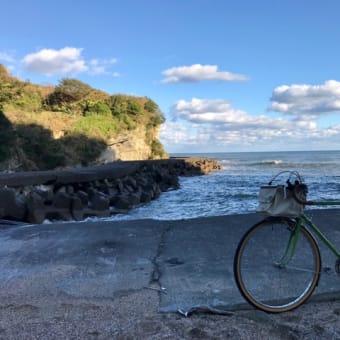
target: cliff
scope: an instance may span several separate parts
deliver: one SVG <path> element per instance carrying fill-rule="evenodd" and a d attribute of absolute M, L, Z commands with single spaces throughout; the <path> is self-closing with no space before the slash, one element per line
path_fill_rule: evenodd
<path fill-rule="evenodd" d="M 139 160 L 167 158 L 168 156 L 158 138 L 159 128 L 165 119 L 157 104 L 148 97 L 139 97 L 120 94 L 109 94 L 93 88 L 87 84 L 75 79 L 62 79 L 57 86 L 42 86 L 18 79 L 10 75 L 0 63 L 0 171 L 6 170 L 15 171 L 46 170 L 65 168 L 79 166 L 87 166 L 109 162 L 116 160 Z"/>
<path fill-rule="evenodd" d="M 154 141 L 158 141 L 159 127 L 147 130 L 145 126 L 142 125 L 137 127 L 132 131 L 124 131 L 120 133 L 115 137 L 108 140 L 106 149 L 101 154 L 97 161 L 99 163 L 104 163 L 116 160 L 122 160 L 126 161 L 135 160 L 145 160 L 152 159 L 167 158 L 167 154 L 165 152 L 161 155 L 157 155 L 153 154 L 152 143 L 150 144 L 149 140 Z"/>
<path fill-rule="evenodd" d="M 216 162 L 205 159 L 169 159 L 158 137 L 159 128 L 164 121 L 164 117 L 157 104 L 149 98 L 130 96 L 119 94 L 110 95 L 74 79 L 62 79 L 57 87 L 36 85 L 13 78 L 1 64 L 0 67 L 0 218 L 35 223 L 43 223 L 44 219 L 81 220 L 89 216 L 107 216 L 119 212 L 125 212 L 133 207 L 157 198 L 162 191 L 178 188 L 178 176 L 205 174 L 220 167 Z"/>

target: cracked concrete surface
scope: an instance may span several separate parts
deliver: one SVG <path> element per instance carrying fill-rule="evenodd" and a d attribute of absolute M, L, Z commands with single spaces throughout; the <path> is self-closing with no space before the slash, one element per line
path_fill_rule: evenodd
<path fill-rule="evenodd" d="M 118 291 L 143 289 L 141 288 L 149 286 L 151 274 L 154 269 L 152 261 L 155 255 L 162 232 L 162 228 L 156 224 L 144 221 L 142 227 L 137 223 L 122 222 L 116 223 L 107 222 L 93 223 L 67 223 L 17 227 L 7 228 L 0 231 L 0 294 L 14 295 L 54 295 L 80 297 L 111 297 Z"/>
<path fill-rule="evenodd" d="M 11 299 L 26 301 L 32 299 L 52 296 L 60 299 L 75 298 L 85 299 L 90 298 L 109 299 L 126 291 L 138 291 L 146 288 L 159 291 L 159 310 L 163 312 L 181 311 L 187 313 L 196 308 L 209 308 L 216 311 L 222 311 L 248 306 L 240 295 L 234 282 L 232 267 L 234 252 L 243 233 L 261 217 L 254 214 L 248 215 L 226 216 L 174 221 L 141 220 L 131 221 L 108 221 L 65 223 L 56 223 L 40 225 L 17 225 L 3 226 L 0 231 L 0 300 L 11 304 Z M 336 229 L 336 222 L 340 220 L 338 211 L 312 211 L 313 219 L 340 249 L 340 229 Z M 315 298 L 330 295 L 338 295 L 340 290 L 339 279 L 332 270 L 330 273 L 321 277 L 320 284 L 314 294 Z M 323 264 L 332 268 L 335 260 L 333 255 L 321 246 Z"/>

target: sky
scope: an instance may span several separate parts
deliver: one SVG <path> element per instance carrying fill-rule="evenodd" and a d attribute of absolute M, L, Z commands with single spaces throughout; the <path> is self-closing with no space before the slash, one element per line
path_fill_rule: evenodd
<path fill-rule="evenodd" d="M 1 9 L 0 34 L 0 63 L 6 66 L 12 75 L 36 84 L 58 84 L 62 78 L 75 78 L 110 94 L 120 93 L 151 98 L 158 104 L 166 119 L 160 130 L 160 139 L 168 153 L 315 150 L 340 150 L 340 1 L 336 0 L 164 0 L 0 0 Z"/>

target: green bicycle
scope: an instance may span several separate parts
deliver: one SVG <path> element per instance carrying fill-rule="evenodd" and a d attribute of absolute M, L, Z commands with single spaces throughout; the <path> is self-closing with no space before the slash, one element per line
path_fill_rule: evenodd
<path fill-rule="evenodd" d="M 238 245 L 234 259 L 234 274 L 237 285 L 244 298 L 252 305 L 266 312 L 277 313 L 293 310 L 305 302 L 312 294 L 318 284 L 321 268 L 321 258 L 319 248 L 314 235 L 318 237 L 336 256 L 335 270 L 340 274 L 340 254 L 334 246 L 318 228 L 303 212 L 303 208 L 307 205 L 319 206 L 340 205 L 340 201 L 307 201 L 307 187 L 302 181 L 300 175 L 296 172 L 289 171 L 289 177 L 284 186 L 272 186 L 272 181 L 264 187 L 266 202 L 259 202 L 263 205 L 260 210 L 269 216 L 249 229 L 243 237 Z M 296 176 L 295 183 L 291 183 L 291 176 Z M 282 172 L 275 176 L 273 180 L 277 178 Z"/>

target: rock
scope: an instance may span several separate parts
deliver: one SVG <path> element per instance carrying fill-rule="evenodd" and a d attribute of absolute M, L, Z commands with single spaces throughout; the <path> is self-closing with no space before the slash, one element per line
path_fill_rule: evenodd
<path fill-rule="evenodd" d="M 55 208 L 60 209 L 70 210 L 71 204 L 71 196 L 65 192 L 57 192 L 55 195 L 52 203 Z"/>
<path fill-rule="evenodd" d="M 128 195 L 121 195 L 117 196 L 114 202 L 114 207 L 120 209 L 129 210 L 132 206 L 131 200 L 130 199 Z"/>
<path fill-rule="evenodd" d="M 75 196 L 77 196 L 80 200 L 83 206 L 88 206 L 89 199 L 89 195 L 84 191 L 80 190 L 77 192 L 76 192 Z"/>
<path fill-rule="evenodd" d="M 166 191 L 170 188 L 177 189 L 179 188 L 179 184 L 178 177 L 173 175 L 167 174 L 162 177 L 162 182 L 161 180 L 160 187 L 161 191 Z"/>
<path fill-rule="evenodd" d="M 71 213 L 74 220 L 79 221 L 83 220 L 84 218 L 84 213 L 82 201 L 79 197 L 75 196 L 71 198 Z"/>
<path fill-rule="evenodd" d="M 147 191 L 145 191 L 143 190 L 141 194 L 140 201 L 142 203 L 146 203 L 151 201 L 153 197 L 153 194 Z"/>
<path fill-rule="evenodd" d="M 119 179 L 116 181 L 116 185 L 120 193 L 122 193 L 124 191 L 124 187 L 123 183 L 121 179 Z"/>
<path fill-rule="evenodd" d="M 46 216 L 49 218 L 54 219 L 68 220 L 72 220 L 71 206 L 72 198 L 70 195 L 65 192 L 59 192 L 61 191 L 57 192 L 53 200 L 52 204 L 47 210 Z"/>
<path fill-rule="evenodd" d="M 45 207 L 43 198 L 35 192 L 33 191 L 28 195 L 27 200 L 27 211 L 28 209 L 27 220 L 28 222 L 36 224 L 40 224 L 45 220 L 46 214 L 46 209 Z"/>
<path fill-rule="evenodd" d="M 98 191 L 99 192 L 95 192 L 90 199 L 89 203 L 89 207 L 92 209 L 101 211 L 108 210 L 110 206 L 110 201 L 108 197 L 104 194 Z"/>
<path fill-rule="evenodd" d="M 142 161 L 118 162 L 90 168 L 81 168 L 72 170 L 37 172 L 33 173 L 0 175 L 0 217 L 37 223 L 42 223 L 45 218 L 68 220 L 81 220 L 87 216 L 108 216 L 113 213 L 127 211 L 133 207 L 159 197 L 161 193 L 170 189 L 177 189 L 179 185 L 178 176 L 188 176 L 201 175 L 220 168 L 219 164 L 212 160 L 200 158 L 172 158 L 154 161 Z M 12 183 L 14 187 L 7 187 L 8 183 Z"/>
<path fill-rule="evenodd" d="M 160 195 L 161 194 L 161 190 L 158 184 L 156 183 L 154 183 L 153 186 L 153 198 L 158 198 Z"/>
<path fill-rule="evenodd" d="M 8 218 L 9 219 L 20 220 L 20 221 L 24 220 L 27 210 L 25 196 L 21 194 L 16 194 L 15 189 L 9 188 L 2 188 L 0 191 L 0 217 Z"/>
<path fill-rule="evenodd" d="M 130 187 L 134 190 L 137 189 L 137 183 L 136 179 L 132 176 L 131 175 L 127 177 L 124 181 L 124 185 Z"/>
<path fill-rule="evenodd" d="M 43 198 L 45 202 L 51 203 L 53 199 L 54 195 L 53 190 L 53 186 L 49 185 L 50 186 L 43 185 L 41 185 L 34 188 L 35 193 L 36 192 Z"/>

